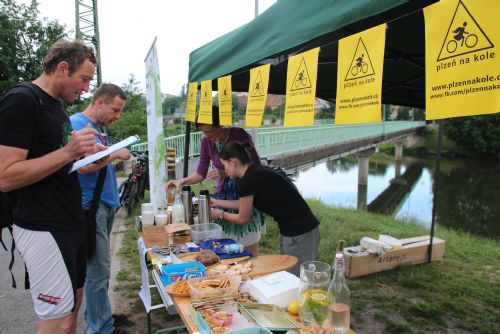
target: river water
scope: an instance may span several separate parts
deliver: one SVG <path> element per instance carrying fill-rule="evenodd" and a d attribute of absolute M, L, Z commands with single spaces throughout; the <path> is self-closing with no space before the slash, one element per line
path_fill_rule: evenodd
<path fill-rule="evenodd" d="M 447 228 L 464 231 L 496 239 L 500 238 L 500 162 L 459 159 L 441 159 L 441 167 L 438 181 L 436 223 Z M 370 203 L 393 183 L 405 185 L 395 190 L 398 195 L 389 196 L 389 198 L 397 198 L 392 208 L 388 208 L 386 213 L 394 216 L 398 219 L 414 219 L 426 227 L 430 227 L 433 203 L 433 191 L 432 186 L 434 178 L 435 159 L 419 160 L 412 159 L 412 162 L 405 161 L 400 168 L 400 173 L 395 173 L 399 170 L 395 162 L 381 163 L 370 162 L 366 201 L 371 212 Z M 305 198 L 316 198 L 329 205 L 344 207 L 356 208 L 358 204 L 358 166 L 357 159 L 343 158 L 316 165 L 306 170 L 297 172 L 295 177 L 297 186 Z M 401 183 L 392 181 L 396 175 L 403 176 Z"/>

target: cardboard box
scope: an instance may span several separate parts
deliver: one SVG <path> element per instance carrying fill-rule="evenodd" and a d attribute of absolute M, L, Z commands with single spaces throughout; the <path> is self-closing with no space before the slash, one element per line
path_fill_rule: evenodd
<path fill-rule="evenodd" d="M 382 255 L 364 253 L 358 254 L 348 252 L 349 249 L 358 251 L 360 246 L 348 247 L 344 249 L 345 267 L 345 271 L 346 277 L 351 278 L 357 277 L 379 272 L 393 269 L 403 265 L 417 264 L 427 262 L 429 241 L 429 236 L 421 236 L 404 239 L 400 239 L 403 245 L 400 249 L 396 249 L 389 251 Z M 443 259 L 445 247 L 445 240 L 434 237 L 432 251 L 432 261 L 439 261 Z"/>

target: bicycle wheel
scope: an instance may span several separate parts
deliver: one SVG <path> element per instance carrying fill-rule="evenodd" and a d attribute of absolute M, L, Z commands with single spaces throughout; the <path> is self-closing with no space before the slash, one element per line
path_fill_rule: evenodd
<path fill-rule="evenodd" d="M 358 74 L 358 68 L 357 66 L 353 66 L 351 69 L 351 73 L 354 77 L 355 76 Z"/>
<path fill-rule="evenodd" d="M 473 34 L 471 34 L 465 38 L 465 43 L 466 47 L 470 48 L 474 47 L 477 43 L 478 42 L 478 38 L 477 35 Z"/>
<path fill-rule="evenodd" d="M 146 182 L 144 178 L 145 177 L 142 177 L 140 182 L 140 186 L 138 190 L 139 197 L 140 199 L 144 199 L 146 187 Z"/>
<path fill-rule="evenodd" d="M 127 211 L 130 217 L 137 200 L 137 190 L 138 186 L 137 182 L 133 182 L 130 188 L 129 200 L 128 202 Z"/>
<path fill-rule="evenodd" d="M 458 46 L 458 43 L 454 40 L 450 40 L 447 44 L 446 48 L 449 53 L 454 53 L 456 50 Z"/>
<path fill-rule="evenodd" d="M 361 69 L 362 73 L 367 73 L 368 69 L 368 65 L 367 63 L 363 63 Z"/>
<path fill-rule="evenodd" d="M 120 206 L 122 206 L 126 203 L 125 202 L 127 195 L 127 188 L 129 181 L 130 180 L 124 180 L 120 185 L 118 189 L 119 196 L 119 200 Z"/>

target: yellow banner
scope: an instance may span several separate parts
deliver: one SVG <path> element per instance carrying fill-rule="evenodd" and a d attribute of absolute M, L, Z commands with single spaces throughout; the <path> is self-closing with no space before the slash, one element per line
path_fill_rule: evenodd
<path fill-rule="evenodd" d="M 426 119 L 434 119 L 496 113 L 500 111 L 500 55 L 496 54 L 496 48 L 500 43 L 500 26 L 499 22 L 500 0 L 483 0 L 479 1 L 463 0 L 443 0 L 424 9 L 426 36 Z"/>
<path fill-rule="evenodd" d="M 261 125 L 267 97 L 267 93 L 269 80 L 270 64 L 266 64 L 250 70 L 250 79 L 247 104 L 245 125 L 248 127 L 258 127 Z"/>
<path fill-rule="evenodd" d="M 192 82 L 188 84 L 188 93 L 186 107 L 185 121 L 195 122 L 196 112 L 197 90 L 198 83 L 196 82 Z"/>
<path fill-rule="evenodd" d="M 212 80 L 206 80 L 201 82 L 201 91 L 200 106 L 198 119 L 198 123 L 207 124 L 213 124 L 212 115 Z"/>
<path fill-rule="evenodd" d="M 220 125 L 225 125 L 232 126 L 232 94 L 231 75 L 229 75 L 224 77 L 218 78 L 218 93 L 219 111 Z"/>
<path fill-rule="evenodd" d="M 345 38 L 339 41 L 337 85 L 335 124 L 350 124 L 376 122 L 381 122 L 381 94 L 386 30 L 387 24 L 383 24 Z"/>
<path fill-rule="evenodd" d="M 301 53 L 289 58 L 287 72 L 286 101 L 284 119 L 284 126 L 307 126 L 314 125 L 314 111 L 317 76 L 318 58 L 320 47 Z"/>

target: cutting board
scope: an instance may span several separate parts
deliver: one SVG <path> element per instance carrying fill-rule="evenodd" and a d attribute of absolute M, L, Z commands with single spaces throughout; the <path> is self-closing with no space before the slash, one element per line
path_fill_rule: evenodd
<path fill-rule="evenodd" d="M 288 255 L 262 255 L 251 259 L 252 263 L 252 271 L 248 275 L 252 278 L 261 276 L 280 271 L 285 271 L 291 268 L 298 263 L 298 259 L 296 257 Z"/>

